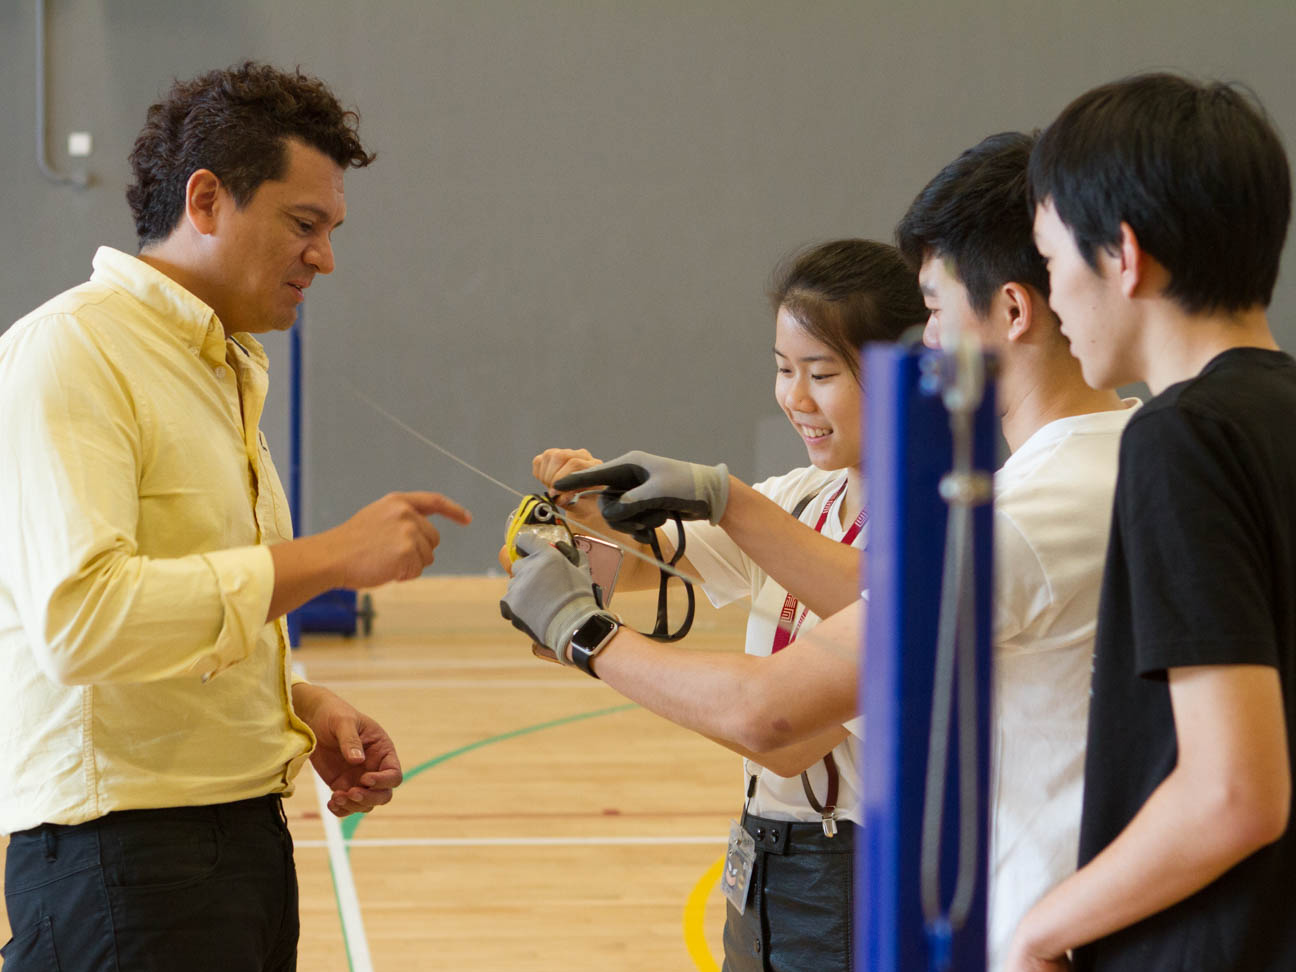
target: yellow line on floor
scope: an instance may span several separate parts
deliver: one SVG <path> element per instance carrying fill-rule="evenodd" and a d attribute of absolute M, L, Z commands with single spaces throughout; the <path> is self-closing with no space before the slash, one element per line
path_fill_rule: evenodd
<path fill-rule="evenodd" d="M 697 969 L 701 972 L 720 972 L 720 967 L 711 952 L 704 933 L 704 917 L 708 898 L 718 883 L 725 863 L 725 856 L 721 855 L 701 877 L 688 896 L 683 913 L 683 929 L 685 945 Z"/>

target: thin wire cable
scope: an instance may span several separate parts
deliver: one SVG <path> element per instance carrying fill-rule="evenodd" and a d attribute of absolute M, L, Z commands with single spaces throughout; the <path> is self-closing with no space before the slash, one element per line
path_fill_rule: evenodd
<path fill-rule="evenodd" d="M 930 966 L 937 970 L 949 969 L 951 936 L 965 925 L 975 896 L 979 847 L 976 661 L 975 564 L 971 551 L 974 529 L 972 508 L 977 504 L 972 457 L 973 416 L 984 392 L 978 348 L 974 343 L 961 344 L 951 357 L 956 369 L 943 395 L 950 415 L 953 469 L 941 488 L 949 504 L 939 615 L 920 850 L 920 898 L 931 947 Z M 955 890 L 947 912 L 941 905 L 940 880 L 945 784 L 949 753 L 949 737 L 952 724 L 957 725 L 959 760 L 959 836 Z M 958 683 L 957 723 L 954 719 L 954 681 Z"/>
<path fill-rule="evenodd" d="M 516 497 L 520 499 L 530 495 L 519 491 L 468 462 L 406 423 L 349 382 L 345 382 L 354 394 L 385 418 L 424 444 Z M 703 586 L 703 581 L 684 572 L 617 539 L 592 527 L 587 523 L 570 516 L 555 504 L 551 504 L 556 516 L 571 526 L 580 526 L 580 531 L 611 543 L 624 552 L 656 567 L 663 572 L 697 586 Z"/>
<path fill-rule="evenodd" d="M 946 534 L 946 554 L 942 579 L 937 642 L 929 733 L 929 750 L 926 770 L 920 862 L 920 888 L 924 917 L 929 925 L 939 920 L 943 911 L 940 898 L 941 834 L 951 712 L 962 602 L 966 531 L 964 527 L 965 507 L 957 505 L 949 509 Z"/>
<path fill-rule="evenodd" d="M 393 414 L 356 387 L 347 382 L 353 393 L 372 408 L 391 422 L 424 444 L 518 498 L 524 498 L 528 495 L 499 480 L 463 459 L 423 434 Z"/>

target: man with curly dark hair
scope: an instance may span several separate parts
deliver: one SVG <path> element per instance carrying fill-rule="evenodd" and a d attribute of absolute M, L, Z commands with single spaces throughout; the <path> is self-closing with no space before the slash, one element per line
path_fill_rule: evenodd
<path fill-rule="evenodd" d="M 0 832 L 9 832 L 4 892 L 14 938 L 3 951 L 6 972 L 109 969 L 262 972 L 295 968 L 298 931 L 296 869 L 280 802 L 308 757 L 331 792 L 332 813 L 364 812 L 389 801 L 402 773 L 393 743 L 379 725 L 335 695 L 291 676 L 285 613 L 332 586 L 365 587 L 416 576 L 432 561 L 439 536 L 428 515 L 468 522 L 468 511 L 435 492 L 390 493 L 333 529 L 294 541 L 287 503 L 258 424 L 267 390 L 266 354 L 251 334 L 290 327 L 315 275 L 333 270 L 331 235 L 344 218 L 343 171 L 373 161 L 356 136 L 357 118 L 316 78 L 249 63 L 177 84 L 154 106 L 130 156 L 136 182 L 127 190 L 141 245 L 137 257 L 102 246 L 91 279 L 39 307 L 0 337 L 0 773 Z"/>

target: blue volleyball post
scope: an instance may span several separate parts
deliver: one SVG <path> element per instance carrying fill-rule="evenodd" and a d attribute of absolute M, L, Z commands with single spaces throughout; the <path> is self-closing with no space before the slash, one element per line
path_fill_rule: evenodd
<path fill-rule="evenodd" d="M 860 696 L 866 724 L 861 775 L 864 782 L 864 833 L 856 858 L 856 968 L 862 972 L 983 972 L 985 964 L 991 641 L 992 511 L 988 501 L 972 506 L 968 562 L 975 580 L 963 605 L 974 614 L 956 650 L 975 653 L 975 678 L 955 679 L 933 733 L 933 700 L 947 522 L 952 507 L 941 496 L 941 483 L 954 466 L 951 418 L 941 393 L 954 378 L 954 356 L 916 346 L 878 345 L 866 349 L 866 478 L 873 515 L 867 562 L 868 617 L 862 648 Z M 972 467 L 981 474 L 994 469 L 998 439 L 992 383 L 986 381 L 983 395 L 970 418 Z M 929 804 L 928 761 L 932 752 L 944 758 L 945 773 L 936 777 L 939 806 Z M 973 776 L 961 776 L 960 747 L 976 754 Z M 959 788 L 975 781 L 974 809 L 968 815 L 969 794 Z M 962 903 L 954 901 L 963 851 Z M 924 878 L 924 827 L 928 838 L 928 875 Z"/>

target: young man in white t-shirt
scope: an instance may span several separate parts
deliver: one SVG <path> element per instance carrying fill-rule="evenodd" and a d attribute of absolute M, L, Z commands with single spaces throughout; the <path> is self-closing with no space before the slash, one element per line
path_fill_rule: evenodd
<path fill-rule="evenodd" d="M 1027 168 L 1034 139 L 1022 133 L 1002 133 L 987 138 L 947 166 L 917 197 L 897 229 L 900 247 L 920 267 L 920 282 L 931 313 L 925 340 L 937 345 L 943 328 L 968 328 L 1000 353 L 998 385 L 1002 430 L 1012 454 L 995 476 L 994 702 L 992 727 L 991 868 L 988 944 L 991 970 L 999 967 L 1018 919 L 1044 891 L 1074 869 L 1078 843 L 1091 666 L 1100 585 L 1105 559 L 1121 432 L 1133 413 L 1113 392 L 1089 388 L 1048 304 L 1048 273 L 1034 245 L 1027 196 Z"/>
<path fill-rule="evenodd" d="M 930 314 L 925 340 L 935 345 L 943 327 L 960 326 L 974 331 L 1000 354 L 998 407 L 1012 456 L 1000 472 L 996 489 L 996 717 L 992 820 L 991 953 L 996 961 L 1017 919 L 1039 894 L 1074 866 L 1092 645 L 1120 432 L 1132 411 L 1113 393 L 1088 387 L 1048 305 L 1048 275 L 1032 242 L 1025 184 L 1031 137 L 1010 133 L 990 137 L 952 162 L 920 193 L 897 230 L 901 248 L 917 267 Z M 604 618 L 588 595 L 588 574 L 549 547 L 519 561 L 504 602 L 514 619 L 570 663 L 572 641 L 581 666 L 632 699 L 678 724 L 761 753 L 775 751 L 857 715 L 858 647 L 864 601 L 825 619 L 808 638 L 769 658 L 685 651 L 651 641 Z M 628 520 L 645 508 L 689 509 L 719 524 L 794 595 L 809 586 L 788 563 L 832 556 L 828 541 L 719 468 L 639 457 L 645 477 L 626 513 Z M 617 460 L 556 483 L 559 489 L 585 488 L 617 475 Z M 594 627 L 607 629 L 599 644 L 587 643 Z"/>

